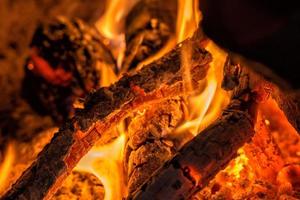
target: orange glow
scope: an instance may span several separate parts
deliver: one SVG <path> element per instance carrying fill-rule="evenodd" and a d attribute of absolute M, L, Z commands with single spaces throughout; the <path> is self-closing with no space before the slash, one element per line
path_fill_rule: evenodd
<path fill-rule="evenodd" d="M 84 157 L 82 159 L 76 167 L 75 169 L 81 171 L 87 171 L 92 173 L 97 176 L 102 183 L 104 187 L 105 191 L 105 195 L 104 200 L 114 200 L 121 199 L 126 196 L 126 186 L 124 178 L 123 160 L 124 154 L 124 150 L 126 138 L 125 134 L 122 134 L 112 142 L 108 144 L 101 146 L 96 146 Z"/>
<path fill-rule="evenodd" d="M 232 175 L 237 179 L 241 178 L 241 173 L 244 168 L 249 165 L 249 160 L 245 153 L 244 149 L 242 148 L 240 148 L 237 153 L 238 153 L 238 157 L 235 158 L 233 162 L 234 162 L 232 166 L 226 168 L 225 171 L 230 175 Z M 251 179 L 254 175 L 253 173 L 248 173 L 248 177 Z"/>
<path fill-rule="evenodd" d="M 110 66 L 103 64 L 103 66 L 102 64 L 100 68 L 99 66 L 100 75 L 101 79 L 100 77 L 100 85 L 101 87 L 105 87 L 110 85 L 116 81 L 118 80 L 117 76 L 114 72 L 111 66 Z"/>
<path fill-rule="evenodd" d="M 4 156 L 4 159 L 1 165 L 0 166 L 0 196 L 6 190 L 9 183 L 6 181 L 8 177 L 9 176 L 12 169 L 12 165 L 13 165 L 15 158 L 15 146 L 14 142 L 10 142 L 7 146 Z"/>
<path fill-rule="evenodd" d="M 223 68 L 227 54 L 221 49 L 211 41 L 209 41 L 206 47 L 207 50 L 213 54 L 213 60 L 211 64 L 205 80 L 201 83 L 203 86 L 203 90 L 196 94 L 197 95 L 187 97 L 189 114 L 185 122 L 180 126 L 176 129 L 175 133 L 182 133 L 188 131 L 194 135 L 197 135 L 200 131 L 204 129 L 218 117 L 229 102 L 231 94 L 225 91 L 221 88 L 221 84 L 223 75 Z M 184 77 L 185 85 L 187 90 L 193 90 L 190 78 L 189 60 L 189 53 L 183 49 L 182 54 L 182 62 Z"/>
<path fill-rule="evenodd" d="M 200 11 L 198 9 L 198 1 L 196 0 L 178 0 L 178 5 L 177 24 L 177 43 L 181 42 L 185 39 L 192 36 L 197 27 L 201 17 Z"/>
<path fill-rule="evenodd" d="M 196 8 L 198 8 L 198 1 L 196 0 L 177 0 L 178 2 L 177 22 L 176 25 L 176 32 L 175 36 L 171 37 L 164 47 L 161 49 L 155 54 L 146 59 L 142 62 L 138 64 L 137 69 L 140 69 L 145 65 L 149 64 L 155 60 L 161 57 L 172 49 L 175 45 L 192 36 L 193 34 L 196 30 L 200 21 L 201 17 L 200 11 Z"/>

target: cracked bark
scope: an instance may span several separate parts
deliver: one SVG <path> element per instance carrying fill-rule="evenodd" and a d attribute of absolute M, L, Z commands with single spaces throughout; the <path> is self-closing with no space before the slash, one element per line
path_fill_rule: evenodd
<path fill-rule="evenodd" d="M 142 108 L 147 104 L 151 103 L 182 94 L 183 88 L 182 74 L 180 68 L 180 52 L 183 46 L 188 45 L 192 48 L 191 68 L 192 80 L 196 89 L 198 81 L 205 77 L 210 62 L 212 58 L 208 52 L 201 48 L 200 40 L 194 39 L 185 41 L 163 57 L 146 66 L 138 72 L 130 75 L 126 75 L 113 85 L 109 87 L 102 88 L 89 95 L 86 100 L 84 109 L 76 113 L 75 117 L 65 124 L 55 135 L 51 141 L 43 150 L 39 155 L 37 159 L 22 175 L 7 193 L 1 199 L 49 199 L 55 192 L 79 161 L 90 149 L 97 141 L 110 140 L 110 136 L 106 134 L 110 128 L 114 126 L 132 112 Z"/>
<path fill-rule="evenodd" d="M 127 169 L 128 181 L 128 193 L 132 193 L 151 176 L 153 172 L 157 170 L 163 163 L 171 158 L 179 149 L 179 145 L 170 135 L 184 119 L 186 114 L 185 103 L 182 98 L 174 98 L 151 106 L 143 115 L 135 116 L 130 123 L 128 129 L 128 141 L 125 148 L 126 154 L 125 153 L 124 163 Z M 189 138 L 193 137 L 191 134 Z"/>

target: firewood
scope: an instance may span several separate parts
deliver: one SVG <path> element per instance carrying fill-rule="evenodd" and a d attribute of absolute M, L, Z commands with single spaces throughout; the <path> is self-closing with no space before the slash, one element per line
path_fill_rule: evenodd
<path fill-rule="evenodd" d="M 165 45 L 172 35 L 175 35 L 177 11 L 177 1 L 171 0 L 166 0 L 162 1 L 158 0 L 144 0 L 139 2 L 138 2 L 130 12 L 126 19 L 125 31 L 126 43 L 126 50 L 122 68 L 123 71 L 127 71 L 136 67 L 138 63 L 139 63 L 157 52 Z"/>
<path fill-rule="evenodd" d="M 232 100 L 231 104 L 223 113 L 221 117 L 215 122 L 185 145 L 175 156 L 160 169 L 156 172 L 154 176 L 143 185 L 138 192 L 129 197 L 129 199 L 141 199 L 145 200 L 150 199 L 187 199 L 195 192 L 199 190 L 209 182 L 219 170 L 223 169 L 230 160 L 235 157 L 237 150 L 246 142 L 250 140 L 254 133 L 253 127 L 254 119 L 249 113 L 250 107 L 246 106 L 247 110 L 244 110 L 244 102 L 237 100 Z"/>
<path fill-rule="evenodd" d="M 158 170 L 154 174 L 137 192 L 129 196 L 128 199 L 183 199 L 187 199 L 193 194 L 207 185 L 209 181 L 235 157 L 238 149 L 251 139 L 255 132 L 254 128 L 257 118 L 257 113 L 258 105 L 266 101 L 271 98 L 276 98 L 281 91 L 271 83 L 267 81 L 260 75 L 256 73 L 251 69 L 243 67 L 239 64 L 233 64 L 229 56 L 224 67 L 224 78 L 221 86 L 226 90 L 233 90 L 231 102 L 220 118 L 199 134 L 184 146 L 172 159 L 167 162 Z"/>
<path fill-rule="evenodd" d="M 155 61 L 134 74 L 126 75 L 117 82 L 109 87 L 102 88 L 87 97 L 83 110 L 77 112 L 74 118 L 65 124 L 53 138 L 49 144 L 45 147 L 31 167 L 27 169 L 19 179 L 5 195 L 1 199 L 49 199 L 54 193 L 83 156 L 88 152 L 95 143 L 104 138 L 108 140 L 111 139 L 106 133 L 110 128 L 114 126 L 129 114 L 143 108 L 143 106 L 152 102 L 159 101 L 182 94 L 183 90 L 183 79 L 181 69 L 180 57 L 182 46 L 188 45 L 192 48 L 191 71 L 193 84 L 197 89 L 197 83 L 206 76 L 208 65 L 212 59 L 210 54 L 201 48 L 201 44 L 197 39 L 187 40 L 180 44 L 173 50 L 160 59 Z"/>
<path fill-rule="evenodd" d="M 179 149 L 179 147 L 170 135 L 176 128 L 179 124 L 183 122 L 185 115 L 185 104 L 183 98 L 176 98 L 167 100 L 158 104 L 155 104 L 148 109 L 141 115 L 135 116 L 130 123 L 128 127 L 128 141 L 125 149 L 126 155 L 125 153 L 124 163 L 127 167 L 128 183 L 128 194 L 135 192 L 137 188 L 149 178 L 155 170 L 156 171 L 166 161 L 170 159 Z M 193 138 L 191 134 L 189 138 Z"/>

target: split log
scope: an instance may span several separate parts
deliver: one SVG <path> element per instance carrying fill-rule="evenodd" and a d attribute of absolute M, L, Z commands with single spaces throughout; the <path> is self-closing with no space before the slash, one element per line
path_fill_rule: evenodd
<path fill-rule="evenodd" d="M 130 12 L 126 19 L 125 31 L 126 41 L 126 48 L 125 57 L 122 66 L 122 71 L 126 72 L 136 67 L 139 63 L 160 50 L 176 32 L 177 6 L 177 1 L 171 0 L 145 0 L 138 2 Z"/>
<path fill-rule="evenodd" d="M 134 116 L 128 127 L 128 141 L 125 148 L 125 152 L 124 163 L 127 169 L 127 174 L 128 178 L 127 185 L 129 194 L 135 192 L 152 174 L 155 171 L 159 168 L 179 150 L 179 146 L 173 138 L 169 138 L 171 134 L 176 128 L 185 119 L 186 111 L 185 101 L 181 98 L 173 98 L 157 104 L 154 104 L 141 115 Z M 189 138 L 190 139 L 194 136 L 191 134 Z"/>
<path fill-rule="evenodd" d="M 137 73 L 130 75 L 126 75 L 116 83 L 109 87 L 102 88 L 88 96 L 83 110 L 77 112 L 74 118 L 65 124 L 53 138 L 49 144 L 45 147 L 31 167 L 27 169 L 19 179 L 5 195 L 1 199 L 49 199 L 55 192 L 64 180 L 83 156 L 89 151 L 94 144 L 100 140 L 111 140 L 110 136 L 104 133 L 114 126 L 130 113 L 143 108 L 144 105 L 182 94 L 184 88 L 180 60 L 182 47 L 188 45 L 192 50 L 191 67 L 192 81 L 196 89 L 198 81 L 205 77 L 210 62 L 212 58 L 208 52 L 201 48 L 201 43 L 195 38 L 192 40 L 187 40 L 160 59 L 145 67 Z"/>

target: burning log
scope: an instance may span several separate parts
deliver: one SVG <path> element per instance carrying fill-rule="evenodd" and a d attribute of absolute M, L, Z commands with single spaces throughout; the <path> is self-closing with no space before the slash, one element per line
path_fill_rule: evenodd
<path fill-rule="evenodd" d="M 157 171 L 156 175 L 146 182 L 137 193 L 128 198 L 131 199 L 186 199 L 206 185 L 214 176 L 218 171 L 225 167 L 230 160 L 235 156 L 238 149 L 246 142 L 250 140 L 254 133 L 253 126 L 254 121 L 253 116 L 249 114 L 251 103 L 244 109 L 244 102 L 237 100 L 232 100 L 232 103 L 218 120 L 189 142 L 176 154 L 174 158 L 165 164 L 162 168 Z"/>
<path fill-rule="evenodd" d="M 180 98 L 171 99 L 161 103 L 152 105 L 152 108 L 147 109 L 143 115 L 134 117 L 128 128 L 128 134 L 129 140 L 126 146 L 126 152 L 124 162 L 127 167 L 128 179 L 128 193 L 130 194 L 136 191 L 136 189 L 150 177 L 154 171 L 156 171 L 163 163 L 171 158 L 179 149 L 177 143 L 169 136 L 182 121 L 184 120 L 185 110 L 184 100 Z M 189 138 L 193 136 L 191 134 Z"/>
<path fill-rule="evenodd" d="M 138 3 L 134 7 L 129 14 L 126 19 L 126 31 L 125 29 L 126 37 L 126 42 L 127 46 L 125 54 L 125 58 L 123 64 L 123 71 L 127 72 L 129 70 L 135 68 L 137 64 L 154 54 L 162 48 L 167 42 L 171 36 L 175 34 L 176 25 L 177 9 L 177 1 L 171 0 L 166 0 L 162 1 L 158 0 L 143 0 Z"/>
<path fill-rule="evenodd" d="M 114 126 L 130 113 L 141 109 L 147 104 L 182 94 L 183 90 L 183 80 L 180 60 L 182 47 L 188 45 L 192 51 L 191 66 L 192 82 L 197 89 L 197 82 L 205 77 L 211 59 L 211 55 L 201 47 L 200 40 L 194 39 L 185 41 L 179 45 L 172 51 L 160 59 L 145 67 L 138 72 L 129 76 L 127 74 L 116 83 L 109 87 L 102 88 L 95 92 L 89 95 L 85 103 L 85 108 L 77 112 L 74 118 L 64 125 L 39 155 L 36 161 L 23 174 L 10 190 L 4 195 L 3 199 L 49 199 L 54 193 L 79 161 L 91 148 L 97 141 L 111 139 L 105 132 Z"/>
<path fill-rule="evenodd" d="M 226 166 L 231 159 L 235 157 L 238 149 L 251 139 L 255 132 L 254 127 L 257 116 L 257 109 L 260 102 L 265 102 L 269 97 L 276 98 L 280 90 L 270 83 L 266 81 L 259 75 L 247 68 L 232 64 L 229 58 L 224 67 L 224 77 L 222 87 L 227 90 L 233 90 L 233 96 L 230 104 L 219 119 L 185 145 L 179 152 L 153 175 L 136 193 L 129 197 L 129 199 L 186 199 L 196 192 L 203 188 L 220 170 Z M 277 151 L 275 150 L 271 148 L 271 151 Z"/>

